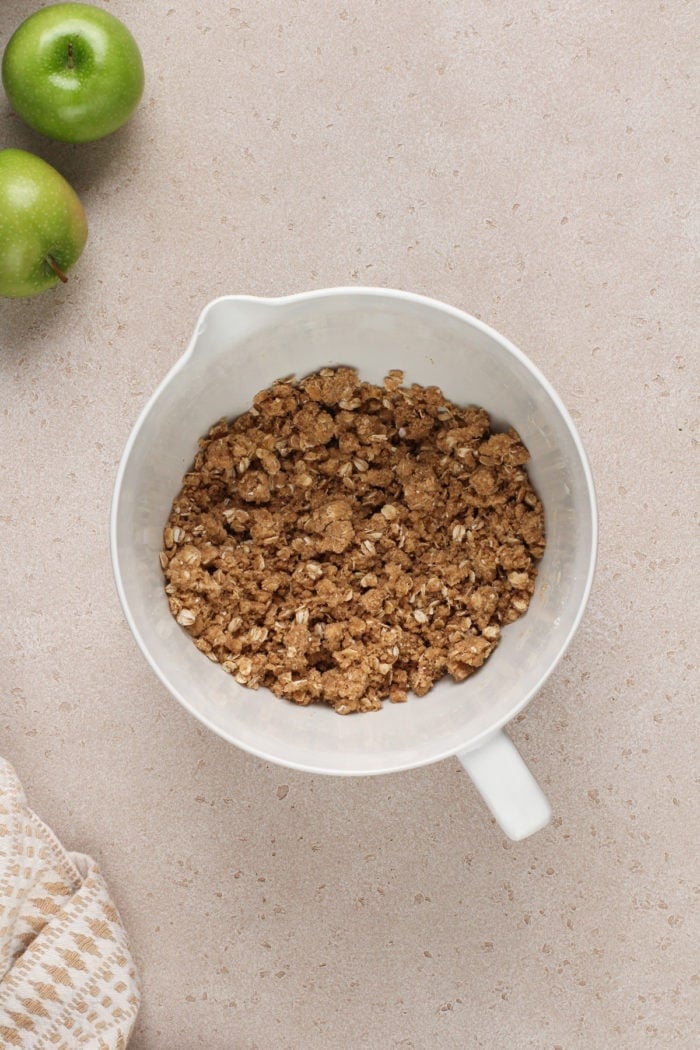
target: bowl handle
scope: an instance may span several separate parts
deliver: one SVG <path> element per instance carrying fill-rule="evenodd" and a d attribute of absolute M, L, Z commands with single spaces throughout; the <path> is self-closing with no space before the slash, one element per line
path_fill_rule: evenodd
<path fill-rule="evenodd" d="M 534 833 L 547 825 L 551 818 L 551 808 L 547 799 L 515 746 L 503 731 L 499 731 L 482 745 L 476 749 L 459 752 L 457 756 L 501 828 L 510 839 L 518 841 Z"/>

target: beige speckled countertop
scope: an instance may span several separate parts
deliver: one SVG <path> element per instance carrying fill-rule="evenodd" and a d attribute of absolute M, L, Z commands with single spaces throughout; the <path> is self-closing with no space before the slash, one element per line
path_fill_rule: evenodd
<path fill-rule="evenodd" d="M 697 1046 L 699 928 L 692 896 L 698 810 L 692 775 L 698 744 L 690 596 L 699 568 L 691 531 L 698 372 L 693 326 L 691 206 L 696 195 L 697 8 L 683 1 L 449 0 L 172 3 L 104 2 L 127 22 L 142 46 L 149 83 L 133 123 L 107 140 L 83 147 L 54 145 L 27 131 L 0 100 L 0 146 L 29 147 L 72 179 L 88 210 L 91 241 L 68 286 L 29 302 L 0 301 L 1 753 L 16 766 L 33 805 L 67 845 L 97 857 L 123 914 L 143 977 L 144 997 L 133 1050 L 326 1050 L 444 1048 L 599 1050 Z M 521 844 L 506 842 L 455 760 L 383 779 L 334 780 L 286 771 L 237 751 L 198 726 L 160 686 L 131 639 L 116 597 L 108 552 L 108 511 L 118 458 L 144 401 L 185 347 L 202 305 L 223 293 L 273 294 L 351 283 L 388 285 L 427 293 L 476 313 L 515 341 L 551 379 L 575 418 L 592 463 L 600 503 L 601 544 L 597 579 L 584 623 L 558 671 L 510 730 L 554 805 L 552 826 Z M 35 4 L 7 0 L 0 7 L 0 44 Z"/>

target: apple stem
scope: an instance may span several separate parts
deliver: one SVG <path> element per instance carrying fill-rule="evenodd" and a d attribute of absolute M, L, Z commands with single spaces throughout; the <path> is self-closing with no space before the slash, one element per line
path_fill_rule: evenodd
<path fill-rule="evenodd" d="M 69 41 L 67 45 L 67 64 L 69 69 L 73 69 L 75 65 L 74 56 L 74 50 L 72 41 Z"/>
<path fill-rule="evenodd" d="M 68 278 L 58 265 L 51 255 L 48 255 L 44 258 L 47 264 L 60 280 L 63 283 L 67 283 Z"/>

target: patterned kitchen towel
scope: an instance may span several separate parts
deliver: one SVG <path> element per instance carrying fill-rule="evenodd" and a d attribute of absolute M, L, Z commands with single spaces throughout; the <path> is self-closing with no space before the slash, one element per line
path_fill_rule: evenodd
<path fill-rule="evenodd" d="M 126 933 L 97 864 L 87 855 L 66 852 L 53 834 L 28 807 L 24 792 L 13 768 L 0 757 L 0 1046 L 28 1050 L 73 1050 L 82 1046 L 97 1050 L 124 1050 L 140 1004 L 139 977 L 129 950 Z"/>

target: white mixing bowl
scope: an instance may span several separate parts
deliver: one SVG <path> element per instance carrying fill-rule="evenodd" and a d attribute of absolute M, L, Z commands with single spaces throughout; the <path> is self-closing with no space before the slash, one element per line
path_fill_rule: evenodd
<path fill-rule="evenodd" d="M 506 833 L 517 840 L 545 825 L 551 813 L 546 799 L 502 729 L 539 690 L 563 654 L 580 622 L 592 583 L 597 539 L 595 496 L 589 467 L 576 429 L 554 390 L 522 352 L 493 330 L 460 310 L 414 294 L 373 288 L 337 288 L 269 300 L 238 296 L 216 299 L 201 313 L 190 345 L 151 397 L 131 433 L 118 470 L 111 519 L 112 557 L 118 593 L 135 640 L 162 683 L 201 722 L 233 744 L 273 762 L 309 772 L 340 775 L 367 775 L 404 770 L 455 755 L 460 759 Z M 255 394 L 278 378 L 339 364 L 355 366 L 363 379 L 380 383 L 390 368 L 404 369 L 406 382 L 438 386 L 454 403 L 483 405 L 496 427 L 514 425 L 532 455 L 527 469 L 545 508 L 547 546 L 528 613 L 504 629 L 502 640 L 483 668 L 461 685 L 445 679 L 423 698 L 411 696 L 405 704 L 386 703 L 381 711 L 342 718 L 325 705 L 298 707 L 265 690 L 249 691 L 202 654 L 169 612 L 159 560 L 163 528 L 183 476 L 193 462 L 198 440 L 218 418 L 235 416 L 248 409 Z"/>

